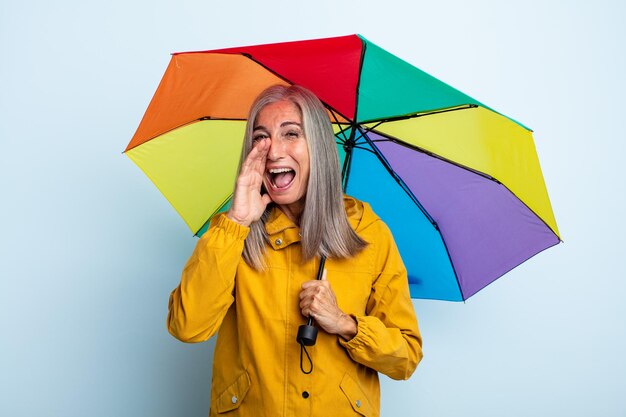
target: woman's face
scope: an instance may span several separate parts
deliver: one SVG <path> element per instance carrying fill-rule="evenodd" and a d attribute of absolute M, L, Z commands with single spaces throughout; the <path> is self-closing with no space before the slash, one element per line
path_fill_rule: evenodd
<path fill-rule="evenodd" d="M 304 134 L 301 114 L 297 106 L 290 101 L 284 100 L 267 105 L 258 114 L 254 126 L 253 137 L 255 142 L 264 139 L 270 140 L 270 146 L 267 156 L 265 173 L 263 182 L 266 189 L 273 202 L 280 206 L 286 214 L 294 220 L 298 218 L 304 206 L 310 169 L 310 164 L 307 140 Z"/>

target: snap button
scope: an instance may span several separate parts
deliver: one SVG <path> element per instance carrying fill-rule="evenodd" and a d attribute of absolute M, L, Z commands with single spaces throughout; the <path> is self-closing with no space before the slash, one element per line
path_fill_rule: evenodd
<path fill-rule="evenodd" d="M 356 400 L 356 405 L 359 409 L 361 406 L 361 402 L 360 400 Z"/>
<path fill-rule="evenodd" d="M 236 404 L 238 400 L 237 396 L 235 395 L 233 395 L 231 399 L 231 402 L 234 404 Z"/>
<path fill-rule="evenodd" d="M 302 393 L 302 397 L 306 399 L 310 396 L 309 395 L 308 391 L 303 391 Z"/>
<path fill-rule="evenodd" d="M 279 238 L 275 240 L 275 244 L 278 246 L 280 246 L 282 243 L 283 242 L 282 239 Z"/>

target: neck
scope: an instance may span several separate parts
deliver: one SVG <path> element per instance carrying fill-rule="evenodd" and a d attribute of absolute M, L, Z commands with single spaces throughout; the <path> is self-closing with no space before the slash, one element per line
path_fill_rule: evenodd
<path fill-rule="evenodd" d="M 300 218 L 304 208 L 304 201 L 299 201 L 291 204 L 282 205 L 278 205 L 279 209 L 294 223 L 299 226 Z"/>

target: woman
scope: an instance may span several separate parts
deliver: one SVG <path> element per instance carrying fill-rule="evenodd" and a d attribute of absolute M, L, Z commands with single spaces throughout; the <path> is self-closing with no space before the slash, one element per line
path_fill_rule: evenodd
<path fill-rule="evenodd" d="M 169 303 L 168 328 L 171 334 L 185 342 L 205 341 L 219 330 L 214 360 L 210 415 L 257 416 L 379 416 L 379 371 L 395 379 L 408 379 L 422 357 L 421 339 L 409 294 L 406 271 L 389 230 L 367 204 L 342 195 L 338 157 L 332 129 L 325 107 L 310 91 L 298 86 L 274 86 L 261 93 L 250 110 L 240 166 L 232 204 L 228 212 L 214 217 L 184 269 L 180 285 L 172 292 Z M 298 328 L 311 316 L 320 330 L 315 346 L 308 348 L 313 372 L 307 374 L 302 364 L 302 348 L 295 340 Z M 323 280 L 314 280 L 322 256 L 327 258 Z"/>

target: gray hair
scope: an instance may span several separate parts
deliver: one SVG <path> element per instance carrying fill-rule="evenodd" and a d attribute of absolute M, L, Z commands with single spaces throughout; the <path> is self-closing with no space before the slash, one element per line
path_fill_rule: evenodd
<path fill-rule="evenodd" d="M 253 132 L 256 119 L 260 111 L 269 104 L 286 100 L 294 103 L 301 113 L 304 135 L 307 142 L 310 161 L 310 170 L 304 208 L 300 218 L 300 229 L 303 261 L 305 262 L 317 256 L 325 256 L 329 258 L 348 258 L 354 256 L 367 245 L 350 226 L 344 205 L 338 154 L 333 131 L 326 109 L 318 98 L 306 88 L 294 85 L 290 86 L 275 85 L 266 89 L 257 97 L 250 110 L 244 138 L 240 167 L 253 147 Z M 245 262 L 259 271 L 265 267 L 264 255 L 269 241 L 265 226 L 274 203 L 270 203 L 261 218 L 250 225 L 250 232 L 245 241 L 243 255 Z"/>

